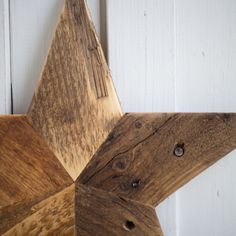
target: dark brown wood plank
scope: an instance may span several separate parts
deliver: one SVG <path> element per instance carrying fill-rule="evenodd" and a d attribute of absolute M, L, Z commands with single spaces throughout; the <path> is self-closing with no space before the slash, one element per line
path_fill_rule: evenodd
<path fill-rule="evenodd" d="M 3 234 L 4 236 L 21 235 L 33 236 L 38 235 L 62 235 L 75 236 L 75 212 L 74 208 L 75 198 L 75 189 L 74 184 L 60 192 L 37 204 L 32 207 L 32 212 L 22 221 Z"/>
<path fill-rule="evenodd" d="M 19 222 L 28 211 L 27 206 L 36 203 L 72 184 L 73 181 L 56 157 L 49 149 L 47 145 L 28 123 L 26 116 L 0 116 L 0 234 L 8 229 L 13 225 Z"/>
<path fill-rule="evenodd" d="M 84 170 L 78 180 L 82 184 L 98 188 L 118 194 L 122 196 L 153 205 L 155 206 L 184 184 L 231 151 L 236 148 L 236 114 L 215 114 L 211 113 L 195 114 L 136 114 L 126 114 L 118 124 Z"/>
<path fill-rule="evenodd" d="M 105 192 L 91 187 L 87 187 L 83 185 L 76 185 L 76 234 L 82 236 L 107 236 L 105 235 L 114 236 L 123 236 L 127 235 L 144 236 L 159 236 L 163 235 L 161 231 L 155 211 L 153 207 L 120 197 L 114 194 Z"/>
<path fill-rule="evenodd" d="M 42 75 L 41 79 L 35 93 L 30 107 L 28 116 L 36 130 L 39 131 L 55 154 L 71 176 L 75 180 L 97 149 L 106 138 L 108 134 L 122 115 L 120 107 L 105 59 L 93 25 L 88 14 L 87 8 L 84 0 L 67 0 L 58 25 L 56 31 Z"/>

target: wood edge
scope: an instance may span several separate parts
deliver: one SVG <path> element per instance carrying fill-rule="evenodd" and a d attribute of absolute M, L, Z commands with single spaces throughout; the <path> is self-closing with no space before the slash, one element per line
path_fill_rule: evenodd
<path fill-rule="evenodd" d="M 132 112 L 130 113 L 125 113 L 123 117 L 118 121 L 112 132 L 120 125 L 120 121 L 125 118 L 130 116 L 135 118 L 135 116 L 139 117 L 140 116 L 145 117 L 145 115 L 159 115 L 161 116 L 165 114 L 169 115 L 186 116 L 186 118 L 197 117 L 207 118 L 205 119 L 211 118 L 211 116 L 214 116 L 216 120 L 217 119 L 221 120 L 226 123 L 227 119 L 232 119 L 232 122 L 236 121 L 236 112 L 172 112 L 154 113 L 152 112 L 148 113 L 136 112 Z M 202 167 L 203 168 L 196 167 L 195 170 L 194 174 L 190 175 L 191 171 L 187 173 L 181 178 L 180 185 L 176 190 L 169 192 L 169 194 L 163 197 L 157 201 L 141 202 L 156 207 L 167 198 L 172 194 L 189 182 L 201 173 L 218 162 L 220 160 L 225 157 L 231 152 L 236 149 L 231 150 L 230 148 L 226 153 L 226 154 L 221 156 L 219 155 L 217 160 L 214 162 Z M 85 168 L 81 175 L 77 178 L 76 183 L 88 186 L 87 181 L 85 182 L 84 183 L 83 178 L 86 172 L 87 168 L 90 168 L 90 164 L 93 162 L 96 162 L 96 157 L 99 152 L 103 149 L 103 145 L 108 141 L 106 139 L 105 141 L 99 148 Z M 99 172 L 95 172 L 94 174 L 90 176 L 94 177 Z M 99 187 L 96 188 L 99 189 Z"/>
<path fill-rule="evenodd" d="M 62 169 L 64 169 L 64 170 L 70 178 L 71 179 L 71 183 L 70 184 L 74 183 L 75 182 L 75 178 L 74 180 L 73 178 L 67 170 L 63 165 L 63 163 L 59 160 L 61 159 L 57 158 L 56 154 L 54 152 L 49 146 L 41 134 L 37 130 L 33 124 L 31 117 L 28 113 L 25 117 L 26 119 L 26 123 L 31 127 L 41 140 L 43 140 L 43 141 L 45 145 L 50 151 L 58 162 L 59 162 Z"/>
<path fill-rule="evenodd" d="M 36 89 L 35 87 L 34 93 L 31 100 L 29 107 L 27 111 L 27 115 L 31 116 L 30 115 L 34 101 L 34 100 L 38 93 L 40 86 L 42 82 L 43 78 L 44 69 L 47 63 L 49 55 L 51 48 L 53 42 L 55 37 L 56 31 L 60 22 L 61 16 L 63 14 L 65 10 L 66 2 L 68 0 L 64 0 L 63 6 L 61 10 L 61 12 L 58 17 L 57 22 L 53 31 L 53 35 L 49 44 L 49 49 L 48 47 L 47 53 L 42 66 L 39 78 L 37 82 Z"/>
<path fill-rule="evenodd" d="M 84 184 L 79 183 L 75 183 L 75 190 L 76 190 L 81 187 L 81 188 L 85 189 L 89 189 L 105 193 L 109 195 L 117 196 L 118 197 L 138 204 L 149 208 L 155 210 L 155 206 L 153 206 L 149 204 L 144 203 L 136 200 L 121 196 L 118 196 L 120 195 L 113 192 L 106 191 L 102 189 L 91 186 L 88 186 Z"/>
<path fill-rule="evenodd" d="M 165 196 L 159 199 L 157 203 L 157 201 L 148 203 L 148 204 L 152 204 L 155 207 L 157 207 L 171 195 L 180 189 L 187 184 L 188 184 L 193 180 L 196 178 L 202 173 L 211 167 L 212 167 L 218 163 L 218 162 L 224 158 L 225 158 L 232 152 L 236 150 L 236 149 L 235 149 L 228 152 L 223 156 L 218 159 L 218 160 L 203 168 L 202 169 L 196 168 L 197 171 L 193 173 L 195 174 L 188 177 L 188 174 L 187 174 L 181 178 L 181 182 L 179 187 L 175 190 L 173 191 L 169 191 L 167 196 Z M 187 179 L 186 177 L 187 175 Z"/>
<path fill-rule="evenodd" d="M 161 115 L 165 114 L 172 115 L 179 115 L 177 114 L 182 115 L 225 115 L 223 114 L 230 115 L 236 115 L 236 112 L 126 112 L 123 114 L 127 116 L 130 115 L 150 115 L 154 114 L 159 115 L 157 114 Z"/>
<path fill-rule="evenodd" d="M 96 40 L 98 43 L 100 50 L 99 50 L 101 54 L 102 58 L 106 65 L 109 78 L 110 78 L 111 87 L 116 98 L 116 106 L 119 111 L 120 115 L 122 116 L 124 115 L 119 97 L 113 80 L 112 77 L 108 62 L 106 59 L 104 51 L 102 47 L 102 45 L 98 36 L 98 34 L 96 30 L 95 26 L 92 19 L 91 13 L 89 9 L 88 2 L 87 0 L 81 0 L 84 2 L 85 10 L 85 11 L 90 23 L 90 26 L 92 30 L 94 33 Z"/>
<path fill-rule="evenodd" d="M 100 49 L 101 55 L 103 59 L 106 64 L 110 79 L 111 83 L 111 87 L 116 97 L 116 106 L 118 110 L 119 108 L 119 113 L 122 117 L 123 114 L 120 100 L 119 99 L 117 92 L 114 85 L 114 81 L 112 79 L 111 73 L 102 48 L 95 26 L 92 20 L 92 19 L 88 5 L 87 0 L 82 0 L 84 4 L 85 8 L 85 11 L 90 23 L 91 30 L 95 32 L 94 33 L 96 40 L 99 44 L 100 45 Z M 55 37 L 56 31 L 60 23 L 62 14 L 65 12 L 67 1 L 71 1 L 69 0 L 64 0 L 63 6 L 61 10 L 61 12 L 57 20 L 57 23 L 54 29 L 53 36 L 50 43 L 50 47 L 48 48 L 47 55 L 44 61 L 39 78 L 32 98 L 28 109 L 27 114 L 30 116 L 31 111 L 33 106 L 34 100 L 37 95 L 41 84 L 43 79 L 43 75 L 44 69 L 47 63 L 52 44 Z"/>
<path fill-rule="evenodd" d="M 120 122 L 122 122 L 124 118 L 125 119 L 128 114 L 129 113 L 125 113 L 121 115 L 121 116 L 114 126 L 107 135 L 103 142 L 101 144 L 91 157 L 87 164 L 86 164 L 84 168 L 79 175 L 74 181 L 76 184 L 86 185 L 85 186 L 87 185 L 83 183 L 80 183 L 81 179 L 81 176 L 84 175 L 84 174 L 92 161 L 93 161 L 94 158 L 96 158 L 96 154 L 100 152 L 99 151 L 103 148 L 103 146 L 107 141 L 109 139 L 110 135 L 113 131 L 114 130 L 119 126 Z"/>
<path fill-rule="evenodd" d="M 8 115 L 0 114 L 0 119 L 17 119 L 24 118 L 28 115 L 24 114 L 16 114 Z"/>
<path fill-rule="evenodd" d="M 164 236 L 161 225 L 159 219 L 159 218 L 156 211 L 155 206 L 153 206 L 149 204 L 134 200 L 126 197 L 120 196 L 118 194 L 111 192 L 105 191 L 101 189 L 90 186 L 86 186 L 85 184 L 77 183 L 75 183 L 75 219 L 76 217 L 76 208 L 77 200 L 76 202 L 77 189 L 81 188 L 86 190 L 89 189 L 93 190 L 97 192 L 103 193 L 111 196 L 115 196 L 121 199 L 123 199 L 127 201 L 127 202 L 131 202 L 140 206 L 143 206 L 144 208 L 148 208 L 154 212 L 155 214 L 156 222 L 157 220 L 157 225 L 159 225 L 160 230 L 160 234 L 157 236 Z M 76 224 L 75 227 L 76 229 Z"/>

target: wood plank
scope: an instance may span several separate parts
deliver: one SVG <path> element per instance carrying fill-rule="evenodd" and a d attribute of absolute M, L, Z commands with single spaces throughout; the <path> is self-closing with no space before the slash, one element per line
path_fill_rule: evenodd
<path fill-rule="evenodd" d="M 74 223 L 75 216 L 74 209 L 75 189 L 74 184 L 71 186 L 41 202 L 33 206 L 31 214 L 25 219 L 21 222 L 13 227 L 3 235 L 7 236 L 14 235 L 27 235 L 31 236 L 38 235 L 66 235 L 71 236 L 75 235 L 75 221 Z"/>
<path fill-rule="evenodd" d="M 78 182 L 108 191 L 133 199 L 156 206 L 158 204 L 184 184 L 228 153 L 236 148 L 236 113 L 223 114 L 211 113 L 199 113 L 193 114 L 189 113 L 163 114 L 154 113 L 150 114 L 134 114 L 125 115 L 89 163 L 78 179 Z"/>
<path fill-rule="evenodd" d="M 26 116 L 0 116 L 0 183 L 0 231 L 5 229 L 11 226 L 11 223 L 6 223 L 6 221 L 12 221 L 17 222 L 17 215 L 22 211 L 24 203 L 30 204 L 38 201 L 72 184 L 73 181 L 61 164 L 51 151 L 48 149 L 47 145 L 28 123 Z"/>
<path fill-rule="evenodd" d="M 120 197 L 114 194 L 105 192 L 94 188 L 78 184 L 76 187 L 76 234 L 82 236 L 88 236 L 93 235 L 100 236 L 111 235 L 118 236 L 122 235 L 149 236 L 163 236 L 154 208 L 131 200 Z"/>
<path fill-rule="evenodd" d="M 55 154 L 66 169 L 73 179 L 76 179 L 89 160 L 122 115 L 120 107 L 103 53 L 87 11 L 87 7 L 84 0 L 67 0 L 57 28 L 47 60 L 43 71 L 41 80 L 33 98 L 31 106 L 28 115 L 34 128 L 39 131 Z"/>
<path fill-rule="evenodd" d="M 55 194 L 56 194 L 56 192 L 54 193 L 49 193 L 39 197 L 36 197 L 28 199 L 9 205 L 4 207 L 0 209 L 0 234 L 2 234 L 6 232 L 19 223 L 23 221 L 23 220 L 31 215 L 36 212 L 36 210 L 35 205 L 36 205 L 51 196 Z"/>

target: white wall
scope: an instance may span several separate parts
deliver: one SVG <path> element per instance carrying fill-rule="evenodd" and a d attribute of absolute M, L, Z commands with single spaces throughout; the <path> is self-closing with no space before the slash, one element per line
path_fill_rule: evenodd
<path fill-rule="evenodd" d="M 236 72 L 236 0 L 176 0 L 175 8 L 176 40 L 176 111 L 217 111 L 221 112 L 226 111 L 236 112 L 236 97 L 235 90 L 236 82 L 235 78 Z"/>
<path fill-rule="evenodd" d="M 214 111 L 223 112 L 236 111 L 236 95 L 235 91 L 236 83 L 236 0 L 107 0 L 106 10 L 104 6 L 105 0 L 88 0 L 98 33 L 101 35 L 103 45 L 106 50 L 110 66 L 119 97 L 124 111 L 151 111 L 155 112 L 172 111 L 188 111 L 205 112 Z M 0 113 L 9 113 L 10 73 L 13 86 L 13 104 L 15 113 L 21 113 L 26 112 L 36 84 L 40 74 L 62 5 L 63 0 L 1 0 L 0 1 Z M 236 199 L 236 175 L 234 170 L 236 166 L 236 150 L 173 195 L 157 208 L 158 213 L 166 236 L 234 236 L 236 231 L 236 205 L 234 199 Z M 10 1 L 10 16 L 11 40 L 9 38 L 9 16 L 8 5 Z M 8 53 L 11 52 L 11 61 Z"/>
<path fill-rule="evenodd" d="M 10 113 L 11 111 L 11 93 L 10 68 L 10 48 L 9 27 L 9 4 L 8 0 L 1 0 L 0 3 L 0 114 Z"/>

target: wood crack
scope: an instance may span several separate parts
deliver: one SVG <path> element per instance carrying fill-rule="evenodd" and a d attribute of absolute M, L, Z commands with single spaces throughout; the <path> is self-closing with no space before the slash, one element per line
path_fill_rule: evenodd
<path fill-rule="evenodd" d="M 142 143 L 144 142 L 153 136 L 157 133 L 170 121 L 175 119 L 178 115 L 179 114 L 174 114 L 174 115 L 168 118 L 162 125 L 157 128 L 154 129 L 156 130 L 149 135 L 143 139 L 133 146 L 126 150 L 117 154 L 108 161 L 103 167 L 98 170 L 93 174 L 85 181 L 82 183 L 86 185 L 90 180 L 100 172 L 105 169 L 108 165 L 114 161 L 114 159 L 120 155 L 124 154 L 128 152 L 133 149 L 134 149 Z M 96 157 L 96 153 L 94 157 L 95 159 Z"/>

